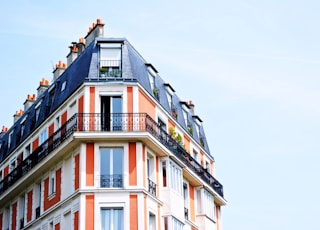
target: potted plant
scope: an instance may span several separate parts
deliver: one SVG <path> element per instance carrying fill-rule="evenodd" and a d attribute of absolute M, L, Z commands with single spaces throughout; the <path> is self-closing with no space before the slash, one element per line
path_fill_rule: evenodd
<path fill-rule="evenodd" d="M 100 66 L 99 72 L 100 70 L 100 75 L 101 77 L 105 77 L 107 70 L 108 72 L 107 68 L 101 67 Z"/>

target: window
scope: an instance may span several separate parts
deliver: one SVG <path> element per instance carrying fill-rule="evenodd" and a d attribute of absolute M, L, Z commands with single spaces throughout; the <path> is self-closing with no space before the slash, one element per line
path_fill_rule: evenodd
<path fill-rule="evenodd" d="M 64 91 L 66 87 L 66 83 L 68 82 L 64 81 L 62 84 L 61 88 L 61 92 L 63 92 Z"/>
<path fill-rule="evenodd" d="M 210 164 L 207 160 L 205 163 L 205 167 L 206 171 L 210 173 Z"/>
<path fill-rule="evenodd" d="M 55 193 L 56 189 L 56 183 L 55 185 L 56 177 L 56 172 L 54 171 L 52 172 L 51 173 L 51 174 L 49 178 L 49 195 L 51 195 Z"/>
<path fill-rule="evenodd" d="M 47 128 L 45 128 L 40 134 L 39 144 L 41 145 L 43 143 L 48 139 L 48 135 Z"/>
<path fill-rule="evenodd" d="M 100 151 L 100 185 L 101 187 L 110 188 L 119 188 L 123 187 L 123 149 L 121 148 L 101 148 Z"/>
<path fill-rule="evenodd" d="M 10 165 L 10 172 L 14 170 L 16 167 L 16 160 L 15 156 L 12 160 L 11 158 Z"/>
<path fill-rule="evenodd" d="M 185 181 L 183 184 L 183 188 L 184 204 L 184 209 L 185 219 L 188 219 L 188 213 L 189 207 L 188 209 L 189 205 L 188 201 L 189 199 L 188 189 L 188 185 Z"/>
<path fill-rule="evenodd" d="M 156 230 L 156 216 L 152 213 L 150 211 L 149 216 L 149 230 Z"/>
<path fill-rule="evenodd" d="M 172 229 L 175 230 L 183 230 L 183 223 L 182 223 L 177 219 L 173 217 L 172 218 Z"/>
<path fill-rule="evenodd" d="M 162 162 L 162 169 L 163 183 L 163 187 L 167 187 L 167 174 L 166 170 L 167 172 L 166 167 L 166 162 L 164 162 L 166 161 Z"/>
<path fill-rule="evenodd" d="M 155 76 L 151 73 L 149 72 L 151 71 L 148 72 L 150 84 L 152 90 L 156 89 L 155 88 Z"/>
<path fill-rule="evenodd" d="M 100 73 L 104 75 L 104 76 L 113 77 L 121 77 L 122 74 L 121 69 L 121 44 L 100 44 L 101 49 L 100 50 Z"/>
<path fill-rule="evenodd" d="M 197 191 L 197 210 L 198 214 L 204 214 L 209 218 L 213 220 L 215 220 L 215 206 L 214 199 L 213 195 L 206 190 L 204 189 L 200 189 L 198 190 Z"/>
<path fill-rule="evenodd" d="M 101 209 L 101 229 L 104 230 L 122 230 L 124 229 L 124 225 L 123 208 L 105 208 Z"/>
<path fill-rule="evenodd" d="M 8 149 L 11 147 L 12 141 L 13 132 L 12 130 L 9 134 L 8 141 Z"/>
<path fill-rule="evenodd" d="M 166 131 L 167 129 L 166 128 L 166 124 L 162 119 L 158 117 L 158 124 L 162 129 Z"/>
<path fill-rule="evenodd" d="M 46 109 L 46 114 L 50 114 L 49 113 L 54 102 L 55 90 L 55 84 L 52 84 L 48 90 L 49 94 L 49 98 L 48 103 Z"/>
<path fill-rule="evenodd" d="M 148 192 L 155 196 L 156 196 L 156 188 L 155 177 L 154 173 L 155 171 L 155 158 L 151 155 L 148 154 L 147 159 L 147 170 L 148 188 Z"/>
<path fill-rule="evenodd" d="M 20 195 L 19 202 L 19 208 L 20 224 L 20 229 L 22 229 L 24 225 L 24 221 L 25 209 L 25 197 L 24 193 L 21 197 Z"/>
<path fill-rule="evenodd" d="M 182 172 L 181 168 L 171 161 L 163 161 L 162 164 L 163 187 L 167 187 L 169 184 L 169 187 L 175 191 L 180 195 L 182 196 L 183 190 L 183 185 Z"/>
<path fill-rule="evenodd" d="M 172 102 L 172 96 L 169 92 L 165 93 L 167 94 L 168 104 L 169 102 L 170 109 L 173 109 Z"/>
<path fill-rule="evenodd" d="M 195 150 L 193 150 L 192 158 L 193 157 L 199 164 L 200 159 L 199 158 L 199 153 Z"/>
<path fill-rule="evenodd" d="M 181 168 L 180 168 L 175 164 L 171 161 L 170 162 L 170 187 L 181 195 L 182 195 L 182 172 Z"/>
<path fill-rule="evenodd" d="M 20 128 L 20 132 L 21 138 L 23 136 L 25 128 L 25 119 L 21 122 L 20 126 L 21 124 Z"/>
<path fill-rule="evenodd" d="M 213 220 L 214 220 L 215 212 L 215 207 L 213 194 L 212 196 L 207 190 L 203 190 L 204 192 L 204 199 L 203 204 L 204 208 L 204 212 L 207 216 Z"/>
<path fill-rule="evenodd" d="M 25 149 L 25 158 L 29 156 L 31 152 L 31 149 L 30 144 L 28 144 Z"/>
<path fill-rule="evenodd" d="M 10 207 L 9 206 L 5 208 L 5 211 L 3 219 L 4 220 L 4 224 L 2 224 L 6 227 L 3 229 L 9 229 L 11 222 L 10 224 L 11 220 L 10 215 L 11 215 L 10 211 Z"/>
<path fill-rule="evenodd" d="M 185 225 L 176 218 L 172 216 L 167 216 L 165 217 L 164 218 L 164 229 L 167 230 L 183 230 L 183 226 Z"/>
<path fill-rule="evenodd" d="M 54 229 L 53 226 L 53 222 L 50 222 L 49 225 L 49 230 L 53 230 Z"/>
<path fill-rule="evenodd" d="M 42 101 L 40 101 L 40 103 L 39 101 L 35 107 L 36 119 L 36 120 L 37 122 L 39 117 L 40 111 L 40 106 Z"/>
<path fill-rule="evenodd" d="M 183 109 L 182 112 L 183 110 L 183 115 L 185 122 L 185 123 L 188 128 L 189 121 L 188 123 L 188 118 L 186 110 Z"/>

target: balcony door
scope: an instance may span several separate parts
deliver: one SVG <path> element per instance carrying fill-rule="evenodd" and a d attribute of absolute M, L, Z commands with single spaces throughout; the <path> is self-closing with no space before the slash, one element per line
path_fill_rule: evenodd
<path fill-rule="evenodd" d="M 105 131 L 121 131 L 122 129 L 122 97 L 120 96 L 102 96 L 101 99 L 101 129 Z"/>

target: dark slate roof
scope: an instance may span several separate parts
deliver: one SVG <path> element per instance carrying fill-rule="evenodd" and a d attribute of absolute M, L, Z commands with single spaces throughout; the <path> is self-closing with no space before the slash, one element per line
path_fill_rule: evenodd
<path fill-rule="evenodd" d="M 98 38 L 90 44 L 85 49 L 64 72 L 61 76 L 50 85 L 49 89 L 45 91 L 6 133 L 0 134 L 0 163 L 48 117 L 79 87 L 86 81 L 97 78 L 99 71 L 99 42 L 104 43 L 112 43 L 119 42 L 123 44 L 122 49 L 122 78 L 125 80 L 135 80 L 153 96 L 148 74 L 148 64 L 143 58 L 126 39 L 116 39 Z M 155 85 L 159 90 L 159 102 L 168 113 L 172 113 L 167 99 L 165 82 L 158 74 L 155 78 Z M 181 101 L 175 93 L 172 97 L 172 103 L 177 109 L 178 116 L 177 121 L 187 132 L 189 128 L 185 125 L 182 109 Z M 208 153 L 209 151 L 202 125 L 200 127 L 200 134 L 204 143 L 204 148 Z M 35 107 L 41 102 L 39 109 L 41 113 L 36 121 Z M 188 118 L 191 122 L 193 130 L 196 130 L 194 121 L 191 113 L 188 113 Z M 195 140 L 200 144 L 200 136 L 194 131 L 192 135 Z M 13 132 L 12 143 L 8 149 L 8 142 L 9 134 Z M 25 120 L 25 126 L 23 135 L 21 137 L 21 121 Z M 60 91 L 64 81 L 66 85 L 65 90 Z M 54 91 L 54 96 L 52 102 L 50 96 Z"/>

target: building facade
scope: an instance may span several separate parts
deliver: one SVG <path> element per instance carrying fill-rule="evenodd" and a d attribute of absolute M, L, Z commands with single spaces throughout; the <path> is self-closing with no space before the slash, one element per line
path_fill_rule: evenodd
<path fill-rule="evenodd" d="M 104 38 L 104 25 L 99 19 L 92 26 L 85 38 L 73 43 L 67 56 L 67 64 L 59 61 L 53 73 L 53 82 L 42 79 L 37 90 L 37 95 L 29 95 L 24 103 L 24 109 L 14 114 L 14 124 L 9 128 L 3 127 L 0 136 L 0 230 L 33 229 L 37 230 L 70 229 L 80 230 L 103 229 L 115 229 L 185 230 L 208 229 L 221 230 L 221 207 L 227 204 L 223 194 L 223 187 L 215 177 L 214 159 L 210 152 L 200 117 L 195 114 L 193 102 L 180 100 L 172 86 L 161 78 L 153 65 L 145 61 L 142 57 L 126 39 Z"/>

